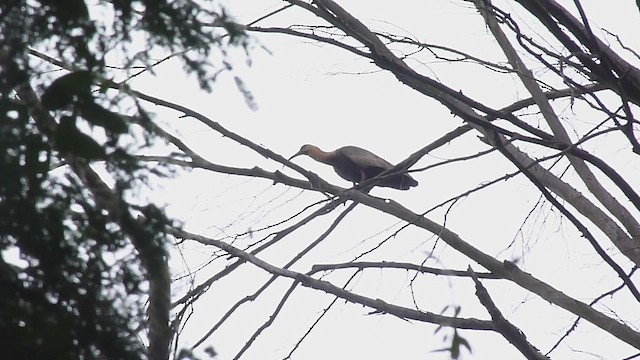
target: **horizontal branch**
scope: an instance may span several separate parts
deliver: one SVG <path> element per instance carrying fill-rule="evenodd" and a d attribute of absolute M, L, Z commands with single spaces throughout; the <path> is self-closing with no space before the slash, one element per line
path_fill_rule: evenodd
<path fill-rule="evenodd" d="M 640 348 L 640 334 L 627 326 L 612 319 L 581 302 L 570 297 L 531 275 L 522 271 L 514 264 L 507 261 L 501 262 L 477 249 L 446 228 L 424 217 L 418 215 L 405 208 L 396 202 L 374 197 L 356 190 L 349 190 L 329 184 L 318 177 L 314 187 L 309 183 L 288 176 L 278 171 L 273 173 L 257 168 L 255 168 L 241 175 L 262 177 L 293 186 L 304 184 L 302 188 L 325 191 L 345 199 L 356 201 L 406 221 L 440 236 L 443 241 L 475 261 L 498 276 L 510 280 L 550 302 L 576 315 L 581 317 L 633 346 Z M 207 164 L 191 162 L 191 164 L 198 167 L 207 168 Z"/>
<path fill-rule="evenodd" d="M 310 274 L 323 271 L 329 271 L 339 269 L 346 269 L 350 268 L 363 269 L 371 268 L 382 269 L 389 269 L 408 270 L 437 275 L 461 277 L 470 277 L 470 274 L 466 271 L 428 267 L 410 263 L 392 262 L 382 261 L 384 262 L 355 262 L 331 264 L 319 264 L 313 265 Z M 494 279 L 503 279 L 495 274 L 491 273 L 477 273 L 477 278 Z"/>
<path fill-rule="evenodd" d="M 333 45 L 341 48 L 365 58 L 370 58 L 370 54 L 350 45 L 341 42 L 334 39 L 314 34 L 295 30 L 291 28 L 275 27 L 244 26 L 243 29 L 250 31 L 264 33 L 274 33 L 290 35 L 313 40 Z"/>
<path fill-rule="evenodd" d="M 459 237 L 458 235 L 446 228 L 426 218 L 412 212 L 393 200 L 379 199 L 355 190 L 350 190 L 340 196 L 350 200 L 357 201 L 406 221 L 439 236 L 446 243 L 465 255 L 477 262 L 496 275 L 512 281 L 522 287 L 536 294 L 542 298 L 568 311 L 584 318 L 593 324 L 612 334 L 621 340 L 640 349 L 640 334 L 629 327 L 597 311 L 586 304 L 571 297 L 529 274 L 521 270 L 514 264 L 508 261 L 501 262 L 489 255 L 484 253 Z"/>
<path fill-rule="evenodd" d="M 221 249 L 232 255 L 252 264 L 266 271 L 271 274 L 293 279 L 299 282 L 304 286 L 331 294 L 350 302 L 360 304 L 374 309 L 378 312 L 391 314 L 403 319 L 409 319 L 462 329 L 485 330 L 494 330 L 493 324 L 489 321 L 470 318 L 449 317 L 429 312 L 420 311 L 388 303 L 382 300 L 359 295 L 336 286 L 327 281 L 319 280 L 305 274 L 277 267 L 247 252 L 241 250 L 231 245 L 221 241 L 204 237 L 199 235 L 176 229 L 167 230 L 175 237 L 193 239 Z"/>

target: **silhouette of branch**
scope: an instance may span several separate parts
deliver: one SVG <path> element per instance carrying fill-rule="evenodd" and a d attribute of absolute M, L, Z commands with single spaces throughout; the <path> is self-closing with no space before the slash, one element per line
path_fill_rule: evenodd
<path fill-rule="evenodd" d="M 599 312 L 587 305 L 567 295 L 521 270 L 514 264 L 508 261 L 501 262 L 491 256 L 484 253 L 459 237 L 448 229 L 428 219 L 414 213 L 392 200 L 378 199 L 354 190 L 350 190 L 341 195 L 351 200 L 357 201 L 406 221 L 437 235 L 450 246 L 477 262 L 493 273 L 510 280 L 536 294 L 542 298 L 564 309 L 577 315 L 582 316 L 593 324 L 634 346 L 640 347 L 640 334 L 627 326 Z"/>
<path fill-rule="evenodd" d="M 414 89 L 440 102 L 461 118 L 485 135 L 491 130 L 507 136 L 514 137 L 521 141 L 525 141 L 563 151 L 583 159 L 597 167 L 617 185 L 627 197 L 636 207 L 640 209 L 640 196 L 629 183 L 604 161 L 583 150 L 562 142 L 550 135 L 521 121 L 511 114 L 499 112 L 460 93 L 432 79 L 417 73 L 393 54 L 365 25 L 331 0 L 321 0 L 314 2 L 315 7 L 306 3 L 303 7 L 324 19 L 369 48 L 373 60 L 380 68 L 390 71 L 402 82 Z M 477 114 L 476 110 L 511 122 L 515 125 L 539 137 L 539 139 L 524 136 L 493 125 Z M 637 257 L 630 248 L 631 255 L 640 263 L 640 248 Z M 513 147 L 508 145 L 508 151 L 513 152 L 517 150 Z M 298 4 L 298 0 L 289 2 Z"/>
<path fill-rule="evenodd" d="M 370 54 L 355 47 L 336 40 L 332 38 L 304 32 L 296 30 L 290 27 L 285 28 L 279 27 L 267 27 L 247 26 L 243 29 L 254 32 L 284 34 L 304 38 L 309 39 L 328 44 L 333 45 L 365 58 L 369 58 Z"/>
<path fill-rule="evenodd" d="M 494 63 L 453 48 L 440 45 L 424 43 L 406 36 L 402 36 L 394 34 L 373 31 L 374 34 L 382 38 L 387 39 L 390 43 L 394 43 L 412 45 L 422 49 L 426 49 L 437 59 L 449 62 L 471 62 L 479 64 L 493 70 L 508 73 L 515 71 L 512 68 Z M 460 56 L 460 58 L 451 58 L 443 57 L 437 54 L 434 50 L 440 50 Z"/>
<path fill-rule="evenodd" d="M 249 339 L 234 357 L 234 360 L 240 359 L 242 355 L 247 350 L 262 332 L 270 326 L 275 320 L 286 303 L 290 296 L 299 284 L 300 283 L 295 280 L 287 291 L 282 297 L 280 301 L 266 322 L 263 323 L 252 335 Z M 194 349 L 195 347 L 198 345 L 194 345 Z"/>
<path fill-rule="evenodd" d="M 190 239 L 222 249 L 231 255 L 256 266 L 271 274 L 293 279 L 298 281 L 301 285 L 330 294 L 337 296 L 349 302 L 355 303 L 372 308 L 377 312 L 390 314 L 403 319 L 411 319 L 419 321 L 438 324 L 463 329 L 486 330 L 493 330 L 491 322 L 470 318 L 463 318 L 449 317 L 428 312 L 419 311 L 412 309 L 387 303 L 380 299 L 374 299 L 345 290 L 326 281 L 316 279 L 308 275 L 274 266 L 266 262 L 247 252 L 241 250 L 227 243 L 177 229 L 171 229 L 172 234 L 177 237 Z"/>
<path fill-rule="evenodd" d="M 169 324 L 170 298 L 170 277 L 164 244 L 156 239 L 156 235 L 145 221 L 137 221 L 130 212 L 130 206 L 108 186 L 90 166 L 86 160 L 67 153 L 64 159 L 73 172 L 90 191 L 101 208 L 107 211 L 110 219 L 121 228 L 136 249 L 146 273 L 145 277 L 149 282 L 149 306 L 148 310 L 149 318 L 149 337 L 148 356 L 154 359 L 169 359 L 169 346 L 172 334 Z M 27 106 L 40 131 L 46 134 L 54 149 L 54 140 L 58 124 L 41 102 L 39 97 L 29 83 L 25 82 L 16 87 L 16 92 L 18 96 Z M 0 67 L 8 67 L 17 68 L 9 54 L 4 51 L 0 50 Z"/>
<path fill-rule="evenodd" d="M 548 355 L 556 349 L 564 339 L 568 337 L 576 328 L 581 318 L 579 316 L 564 334 L 560 338 L 544 355 Z M 604 293 L 597 297 L 589 303 L 590 307 L 594 305 L 606 297 L 611 296 L 617 292 L 625 287 L 624 281 L 622 284 Z M 630 277 L 639 269 L 637 266 L 632 269 L 627 276 Z"/>
<path fill-rule="evenodd" d="M 321 320 L 329 311 L 334 305 L 338 301 L 339 297 L 335 296 L 329 305 L 325 307 L 321 313 L 316 319 L 313 324 L 311 324 L 305 333 L 296 343 L 291 350 L 283 360 L 290 359 L 293 354 L 299 347 L 306 338 L 313 330 Z M 346 290 L 346 288 L 355 277 L 359 273 L 356 271 L 345 283 L 341 288 Z"/>
<path fill-rule="evenodd" d="M 330 271 L 338 269 L 348 269 L 355 268 L 361 270 L 369 268 L 382 269 L 390 269 L 409 270 L 427 274 L 461 277 L 469 277 L 469 271 L 436 268 L 423 266 L 410 263 L 406 263 L 387 261 L 381 262 L 354 262 L 331 264 L 314 264 L 309 274 L 313 274 L 324 271 Z M 491 273 L 480 273 L 476 274 L 479 278 L 490 279 L 502 279 L 498 275 Z"/>
<path fill-rule="evenodd" d="M 496 331 L 500 333 L 503 337 L 518 349 L 527 359 L 534 360 L 550 360 L 547 356 L 542 355 L 537 348 L 536 348 L 527 341 L 526 337 L 522 331 L 505 319 L 489 295 L 486 289 L 479 280 L 477 275 L 469 265 L 468 270 L 469 274 L 476 285 L 476 295 L 481 303 L 488 311 L 495 325 Z"/>
<path fill-rule="evenodd" d="M 542 114 L 555 136 L 560 142 L 567 143 L 571 142 L 570 138 L 551 105 L 542 92 L 533 75 L 520 58 L 516 51 L 500 28 L 496 19 L 489 7 L 490 3 L 483 0 L 473 0 L 477 8 L 482 13 L 486 23 L 508 59 L 511 66 L 515 68 L 521 81 L 535 100 Z M 568 158 L 572 166 L 590 191 L 606 209 L 610 211 L 627 229 L 632 234 L 640 234 L 640 226 L 631 213 L 611 195 L 597 179 L 595 175 L 581 158 L 569 154 Z M 636 254 L 638 247 L 636 242 L 626 237 L 620 238 L 611 238 L 612 243 L 639 266 Z M 640 293 L 635 295 L 640 302 Z M 588 38 L 592 38 L 594 34 L 589 34 Z M 609 263 L 613 260 L 604 259 Z"/>
<path fill-rule="evenodd" d="M 597 253 L 614 271 L 621 278 L 637 301 L 640 302 L 640 293 L 635 285 L 620 266 L 609 256 L 586 226 L 570 211 L 564 206 L 549 192 L 541 181 L 531 173 L 530 169 L 522 165 L 517 158 L 503 148 L 500 148 L 502 153 L 515 165 L 520 169 L 547 199 L 553 206 L 560 210 L 561 213 L 568 218 L 571 223 L 577 228 L 588 241 Z"/>
<path fill-rule="evenodd" d="M 195 348 L 204 342 L 208 338 L 243 304 L 257 299 L 259 295 L 267 289 L 279 276 L 278 275 L 274 275 L 253 294 L 247 296 L 234 304 L 216 324 L 199 340 L 191 348 Z M 282 267 L 282 269 L 288 269 L 328 237 L 344 218 L 354 209 L 357 203 L 352 203 L 349 207 L 342 212 L 333 222 L 318 238 L 304 249 L 296 254 L 293 258 Z M 317 212 L 313 214 L 314 218 L 322 214 Z M 294 283 L 289 291 L 293 291 L 296 283 Z M 252 340 L 245 345 L 248 347 L 253 340 Z"/>
<path fill-rule="evenodd" d="M 529 0 L 518 0 L 519 3 L 541 22 L 551 33 L 557 39 L 595 75 L 601 81 L 607 83 L 612 90 L 620 93 L 621 97 L 629 97 L 636 105 L 640 105 L 640 70 L 631 65 L 598 38 L 589 35 L 589 30 L 557 2 L 552 0 L 533 1 Z M 580 45 L 588 47 L 591 53 L 584 52 Z M 568 36 L 563 29 L 567 29 L 575 38 Z M 597 54 L 599 61 L 595 61 L 591 55 Z M 578 45 L 574 40 L 580 41 Z"/>
<path fill-rule="evenodd" d="M 305 225 L 318 216 L 321 216 L 330 213 L 332 210 L 344 201 L 338 200 L 334 200 L 313 212 L 313 213 L 291 226 L 275 233 L 273 239 L 253 250 L 249 253 L 252 255 L 256 255 L 283 239 L 286 236 Z M 242 259 L 238 259 L 235 263 L 231 264 L 195 288 L 173 303 L 173 307 L 184 303 L 188 304 L 194 301 L 206 291 L 212 284 L 230 273 L 241 265 L 246 262 Z M 200 237 L 192 239 L 198 241 L 202 239 L 207 239 L 202 243 L 205 245 L 210 245 L 207 238 Z M 177 229 L 166 229 L 170 234 L 177 236 L 175 232 Z"/>

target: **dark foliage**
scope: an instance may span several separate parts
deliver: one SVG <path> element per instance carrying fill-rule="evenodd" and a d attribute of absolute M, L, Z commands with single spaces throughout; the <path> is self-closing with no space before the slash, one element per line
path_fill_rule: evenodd
<path fill-rule="evenodd" d="M 100 1 L 89 8 L 84 0 L 12 0 L 0 3 L 0 183 L 0 332 L 3 341 L 2 359 L 139 359 L 145 357 L 145 347 L 135 331 L 144 321 L 144 285 L 149 279 L 136 248 L 122 230 L 119 220 L 103 209 L 95 196 L 65 164 L 69 158 L 101 162 L 116 182 L 115 194 L 120 198 L 150 173 L 131 156 L 132 150 L 145 144 L 122 145 L 121 135 L 133 132 L 131 122 L 117 113 L 117 98 L 109 97 L 102 85 L 108 84 L 109 74 L 105 59 L 112 50 L 124 57 L 124 68 L 151 66 L 151 51 L 180 52 L 186 70 L 196 75 L 204 89 L 209 87 L 208 56 L 212 48 L 223 46 L 207 24 L 226 24 L 225 12 L 205 10 L 192 1 Z M 147 245 L 163 257 L 164 239 L 157 236 L 167 220 L 154 206 L 134 208 L 145 214 L 147 221 L 141 232 L 154 240 Z M 36 66 L 29 54 L 35 47 L 75 71 L 60 73 L 53 81 L 42 73 L 50 67 Z M 18 90 L 25 87 L 40 90 L 41 107 L 56 120 L 47 125 L 34 117 L 35 105 L 20 98 Z M 146 40 L 145 52 L 130 52 L 131 38 L 136 32 Z M 240 44 L 244 34 L 236 31 L 227 38 L 227 44 Z M 96 139 L 86 129 L 97 129 L 104 131 L 105 139 Z M 154 133 L 139 128 L 148 140 Z"/>

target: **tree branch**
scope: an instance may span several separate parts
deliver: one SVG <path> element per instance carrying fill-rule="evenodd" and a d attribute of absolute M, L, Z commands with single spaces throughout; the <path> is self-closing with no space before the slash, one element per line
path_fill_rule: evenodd
<path fill-rule="evenodd" d="M 523 354 L 527 359 L 534 360 L 549 360 L 549 358 L 540 353 L 538 349 L 529 343 L 522 331 L 505 319 L 489 295 L 486 289 L 479 280 L 478 277 L 469 265 L 468 272 L 476 285 L 476 296 L 489 313 L 495 325 L 496 329 L 500 334 Z"/>
<path fill-rule="evenodd" d="M 112 221 L 117 224 L 129 238 L 139 254 L 143 266 L 146 272 L 146 277 L 150 284 L 149 295 L 149 339 L 148 356 L 152 359 L 169 359 L 169 345 L 172 333 L 169 327 L 170 293 L 170 279 L 165 248 L 163 243 L 159 242 L 151 228 L 133 218 L 129 210 L 129 205 L 109 188 L 85 160 L 71 155 L 66 155 L 65 159 L 73 171 L 84 184 L 90 190 L 98 204 L 107 211 Z M 54 139 L 58 124 L 44 107 L 35 92 L 28 83 L 23 83 L 16 88 L 17 95 L 24 101 L 37 125 L 50 139 Z M 12 61 L 4 51 L 0 51 L 0 67 L 10 66 Z M 49 140 L 54 148 L 53 140 Z"/>
<path fill-rule="evenodd" d="M 428 274 L 449 276 L 458 277 L 470 277 L 468 271 L 436 268 L 423 266 L 410 263 L 393 262 L 389 261 L 385 261 L 381 262 L 354 262 L 331 264 L 314 264 L 309 274 L 313 274 L 324 271 L 330 271 L 338 269 L 346 269 L 355 268 L 361 270 L 369 268 L 382 269 L 392 269 L 409 270 Z M 475 276 L 487 279 L 500 279 L 502 278 L 492 273 L 480 273 Z"/>
<path fill-rule="evenodd" d="M 172 229 L 171 234 L 177 237 L 191 239 L 217 247 L 232 255 L 252 264 L 272 274 L 296 280 L 303 286 L 322 291 L 339 297 L 349 302 L 360 304 L 372 308 L 378 312 L 390 314 L 405 319 L 410 319 L 463 329 L 486 330 L 494 330 L 490 322 L 484 320 L 449 317 L 427 312 L 419 311 L 412 309 L 391 304 L 379 299 L 374 299 L 364 296 L 356 294 L 336 286 L 326 281 L 316 279 L 308 275 L 274 266 L 247 252 L 241 250 L 231 245 L 221 241 L 207 238 L 199 235 L 190 233 L 182 230 Z"/>
<path fill-rule="evenodd" d="M 571 143 L 570 138 L 557 116 L 554 110 L 537 83 L 533 74 L 522 61 L 499 26 L 492 11 L 490 0 L 474 0 L 475 5 L 482 15 L 496 40 L 503 50 L 510 64 L 516 71 L 521 81 L 532 96 L 546 121 L 552 130 L 555 137 L 564 143 Z M 621 204 L 606 190 L 581 158 L 568 154 L 568 159 L 578 175 L 596 199 L 624 225 L 631 236 L 618 236 L 609 238 L 619 250 L 638 265 L 639 264 L 640 248 L 632 238 L 640 238 L 640 225 L 629 211 Z M 601 214 L 608 218 L 603 222 L 612 223 L 606 214 Z"/>

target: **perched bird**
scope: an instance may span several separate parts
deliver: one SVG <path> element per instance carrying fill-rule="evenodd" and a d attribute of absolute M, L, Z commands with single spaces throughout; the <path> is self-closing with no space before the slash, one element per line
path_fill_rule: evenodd
<path fill-rule="evenodd" d="M 307 155 L 315 160 L 332 166 L 338 175 L 345 179 L 354 183 L 361 183 L 395 166 L 367 150 L 354 146 L 348 146 L 342 147 L 333 151 L 326 152 L 313 145 L 307 144 L 302 146 L 300 150 L 289 159 L 290 160 L 299 155 Z M 417 186 L 418 182 L 406 173 L 394 174 L 396 175 L 381 178 L 375 185 L 377 186 L 394 188 L 401 190 L 407 190 L 412 187 Z"/>

